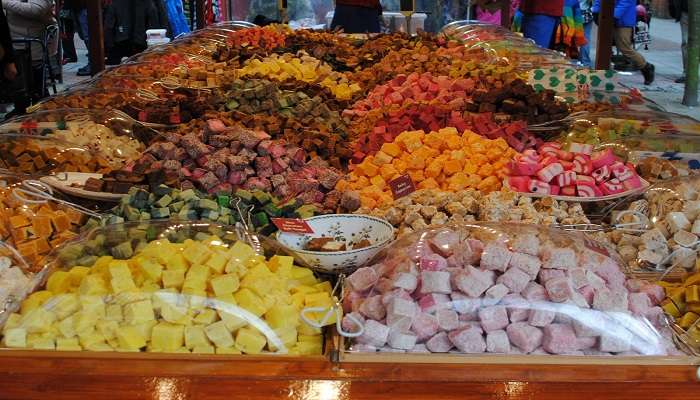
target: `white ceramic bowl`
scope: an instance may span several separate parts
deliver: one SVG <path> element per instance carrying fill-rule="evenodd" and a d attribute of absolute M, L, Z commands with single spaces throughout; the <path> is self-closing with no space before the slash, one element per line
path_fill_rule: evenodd
<path fill-rule="evenodd" d="M 332 214 L 312 217 L 305 220 L 314 232 L 314 234 L 298 234 L 281 232 L 277 232 L 277 240 L 288 249 L 302 262 L 311 268 L 333 273 L 350 272 L 366 263 L 394 239 L 394 228 L 389 222 L 372 216 L 351 214 Z M 309 240 L 320 237 L 332 237 L 340 241 L 353 243 L 363 239 L 369 240 L 371 246 L 362 249 L 333 252 L 326 252 L 303 250 Z"/>

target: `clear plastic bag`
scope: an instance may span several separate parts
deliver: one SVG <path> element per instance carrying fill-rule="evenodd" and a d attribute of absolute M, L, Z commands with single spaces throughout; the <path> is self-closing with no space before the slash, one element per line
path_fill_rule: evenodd
<path fill-rule="evenodd" d="M 21 300 L 25 298 L 33 289 L 37 281 L 37 275 L 33 274 L 26 262 L 16 250 L 4 241 L 0 240 L 0 326 L 2 326 L 10 314 L 17 310 Z"/>
<path fill-rule="evenodd" d="M 369 352 L 379 351 L 424 353 L 429 352 L 588 355 L 656 355 L 677 354 L 672 334 L 663 321 L 663 311 L 658 305 L 664 298 L 663 288 L 642 281 L 627 279 L 618 256 L 603 245 L 579 234 L 531 225 L 485 224 L 447 226 L 406 235 L 392 244 L 372 266 L 359 269 L 347 278 L 344 303 L 346 314 L 363 320 L 364 334 L 350 343 L 350 351 Z M 344 327 L 353 325 L 349 319 L 342 322 Z"/>
<path fill-rule="evenodd" d="M 96 229 L 58 250 L 47 264 L 48 277 L 42 289 L 33 293 L 22 302 L 19 312 L 10 315 L 2 331 L 4 347 L 61 350 L 174 352 L 207 354 L 258 354 L 265 353 L 311 355 L 321 355 L 323 347 L 322 329 L 303 324 L 299 313 L 303 307 L 330 307 L 332 286 L 315 278 L 311 270 L 294 266 L 292 257 L 264 254 L 272 248 L 261 238 L 214 224 L 153 222 L 147 223 L 116 225 Z M 326 324 L 336 323 L 333 317 Z"/>

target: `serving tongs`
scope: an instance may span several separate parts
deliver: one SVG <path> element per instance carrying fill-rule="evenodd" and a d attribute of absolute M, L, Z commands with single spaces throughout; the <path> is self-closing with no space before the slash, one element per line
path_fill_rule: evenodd
<path fill-rule="evenodd" d="M 648 217 L 642 212 L 634 210 L 624 210 L 617 214 L 616 215 L 612 223 L 599 223 L 565 224 L 559 224 L 549 225 L 552 227 L 564 230 L 573 231 L 577 231 L 586 233 L 618 231 L 634 233 L 642 233 L 646 232 L 651 224 Z M 633 222 L 622 222 L 621 219 L 626 216 L 631 216 L 637 219 Z"/>
<path fill-rule="evenodd" d="M 567 117 L 558 120 L 554 120 L 543 123 L 538 124 L 528 125 L 528 130 L 531 132 L 548 132 L 559 131 L 568 128 L 572 124 L 577 121 L 589 114 L 585 111 L 580 111 L 569 114 Z"/>

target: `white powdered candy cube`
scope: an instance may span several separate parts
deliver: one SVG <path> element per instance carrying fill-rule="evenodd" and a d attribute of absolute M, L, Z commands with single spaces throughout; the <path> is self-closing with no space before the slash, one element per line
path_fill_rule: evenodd
<path fill-rule="evenodd" d="M 510 342 L 507 334 L 505 330 L 498 330 L 487 333 L 486 340 L 486 351 L 492 353 L 509 353 L 511 349 Z"/>
<path fill-rule="evenodd" d="M 589 286 L 594 289 L 598 289 L 606 287 L 606 283 L 604 279 L 603 279 L 593 272 L 588 270 L 586 272 L 586 277 L 588 281 L 588 286 Z"/>
<path fill-rule="evenodd" d="M 454 275 L 453 279 L 453 283 L 460 291 L 469 296 L 475 298 L 481 296 L 491 285 L 484 273 L 471 266 L 466 266 L 464 273 Z"/>
<path fill-rule="evenodd" d="M 547 292 L 548 296 L 551 301 L 559 303 L 564 302 L 570 299 L 573 295 L 573 290 L 569 279 L 565 277 L 560 277 L 548 280 L 545 284 L 545 288 Z"/>
<path fill-rule="evenodd" d="M 383 324 L 379 322 L 372 320 L 367 320 L 364 325 L 364 331 L 362 335 L 357 338 L 358 342 L 364 344 L 370 345 L 376 347 L 382 347 L 387 342 L 390 330 L 390 328 Z"/>
<path fill-rule="evenodd" d="M 467 328 L 465 329 L 452 331 L 448 335 L 450 340 L 461 352 L 473 354 L 486 352 L 486 343 L 480 330 L 475 328 Z"/>
<path fill-rule="evenodd" d="M 436 314 L 437 321 L 440 329 L 446 331 L 450 331 L 458 328 L 459 324 L 459 320 L 458 315 L 454 310 L 448 309 L 439 309 Z"/>
<path fill-rule="evenodd" d="M 686 230 L 690 229 L 691 223 L 683 212 L 671 212 L 666 215 L 665 220 L 671 234 L 675 233 L 681 230 Z"/>
<path fill-rule="evenodd" d="M 393 283 L 393 287 L 403 289 L 410 293 L 411 293 L 415 290 L 417 286 L 418 280 L 417 276 L 413 274 L 405 272 L 401 272 L 396 275 Z"/>
<path fill-rule="evenodd" d="M 576 347 L 578 350 L 582 350 L 591 349 L 597 346 L 598 339 L 595 337 L 577 337 L 576 340 Z"/>
<path fill-rule="evenodd" d="M 417 344 L 408 352 L 415 353 L 430 353 L 429 349 L 427 348 L 426 344 Z"/>
<path fill-rule="evenodd" d="M 442 256 L 444 257 L 448 257 L 453 254 L 455 248 L 460 241 L 460 234 L 451 230 L 446 230 L 438 233 L 431 239 L 429 241 L 432 246 L 432 248 Z"/>
<path fill-rule="evenodd" d="M 402 316 L 388 315 L 386 319 L 386 324 L 392 329 L 397 329 L 401 331 L 406 331 L 410 330 L 413 323 L 413 319 L 408 317 Z"/>
<path fill-rule="evenodd" d="M 520 293 L 527 285 L 532 279 L 527 273 L 517 268 L 510 268 L 502 275 L 498 277 L 497 282 L 504 285 L 509 288 L 512 293 Z"/>
<path fill-rule="evenodd" d="M 345 315 L 342 320 L 341 325 L 342 329 L 346 332 L 358 332 L 360 328 L 349 316 L 351 315 L 361 323 L 366 322 L 363 316 L 356 312 L 352 312 Z"/>
<path fill-rule="evenodd" d="M 539 254 L 540 242 L 539 238 L 533 234 L 524 234 L 516 236 L 512 242 L 512 250 L 515 252 L 524 253 L 529 255 L 536 256 Z"/>
<path fill-rule="evenodd" d="M 523 271 L 529 275 L 531 279 L 535 279 L 540 269 L 542 264 L 539 258 L 535 256 L 523 253 L 515 252 L 512 256 L 509 264 L 510 268 L 517 268 Z"/>
<path fill-rule="evenodd" d="M 636 315 L 645 315 L 649 311 L 652 306 L 651 299 L 646 293 L 641 292 L 639 293 L 631 293 L 629 296 L 629 311 Z"/>
<path fill-rule="evenodd" d="M 544 262 L 541 268 L 552 269 L 559 269 L 568 270 L 576 267 L 577 263 L 576 255 L 573 249 L 567 248 L 549 248 L 544 255 Z"/>
<path fill-rule="evenodd" d="M 454 292 L 450 295 L 452 303 L 452 308 L 460 314 L 475 314 L 481 307 L 483 301 L 479 298 L 474 298 L 463 294 L 459 292 Z"/>
<path fill-rule="evenodd" d="M 421 293 L 426 294 L 433 293 L 446 294 L 450 294 L 452 291 L 450 283 L 450 273 L 446 271 L 423 271 L 421 274 Z"/>
<path fill-rule="evenodd" d="M 415 333 L 419 342 L 423 342 L 437 333 L 439 329 L 439 325 L 437 320 L 434 316 L 424 313 L 419 313 L 413 320 L 411 327 L 411 331 Z"/>
<path fill-rule="evenodd" d="M 417 336 L 409 332 L 400 332 L 402 331 L 391 329 L 388 340 L 389 346 L 395 349 L 408 350 L 413 349 L 415 345 L 417 340 Z"/>
<path fill-rule="evenodd" d="M 484 304 L 489 305 L 494 305 L 498 303 L 503 297 L 509 293 L 508 287 L 500 283 L 493 286 L 486 291 L 484 297 Z"/>
<path fill-rule="evenodd" d="M 557 354 L 565 354 L 573 352 L 577 350 L 577 345 L 578 345 L 576 336 L 571 326 L 567 324 L 551 324 L 543 328 L 543 338 L 542 345 L 543 349 L 550 353 Z"/>
<path fill-rule="evenodd" d="M 524 322 L 517 322 L 509 325 L 506 329 L 507 334 L 511 344 L 517 347 L 526 353 L 531 353 L 542 344 L 543 334 L 541 330 Z"/>
<path fill-rule="evenodd" d="M 519 295 L 515 294 L 508 294 L 502 299 L 500 304 L 505 305 L 507 309 L 509 319 L 511 323 L 514 322 L 527 321 L 529 314 L 530 306 L 529 302 Z"/>
<path fill-rule="evenodd" d="M 603 352 L 618 353 L 629 351 L 631 347 L 631 337 L 626 334 L 604 334 L 600 336 L 599 343 L 599 350 Z"/>
<path fill-rule="evenodd" d="M 547 300 L 547 296 L 545 288 L 541 285 L 531 280 L 526 286 L 520 293 L 523 297 L 529 301 L 543 301 Z"/>
<path fill-rule="evenodd" d="M 445 294 L 432 293 L 423 296 L 419 299 L 418 304 L 422 312 L 432 313 L 439 309 L 447 308 L 451 308 L 451 300 L 449 296 Z"/>
<path fill-rule="evenodd" d="M 589 284 L 589 282 L 586 274 L 587 270 L 583 268 L 574 268 L 567 272 L 568 277 L 571 279 L 571 283 L 574 289 L 578 289 Z"/>
<path fill-rule="evenodd" d="M 394 297 L 389 303 L 387 310 L 387 314 L 393 317 L 405 317 L 413 319 L 418 311 L 418 307 L 414 301 L 398 297 Z"/>
<path fill-rule="evenodd" d="M 440 332 L 431 337 L 425 344 L 427 349 L 431 352 L 436 353 L 446 353 L 450 351 L 453 347 L 452 343 L 448 337 L 448 334 L 444 332 Z"/>
<path fill-rule="evenodd" d="M 374 269 L 370 267 L 364 267 L 356 270 L 353 274 L 349 276 L 346 280 L 353 290 L 358 291 L 362 291 L 366 290 L 370 288 L 377 282 L 379 277 Z"/>
<path fill-rule="evenodd" d="M 556 269 L 541 269 L 538 274 L 538 281 L 541 283 L 546 283 L 548 280 L 559 277 L 564 277 L 566 276 L 565 271 Z"/>
<path fill-rule="evenodd" d="M 485 246 L 481 256 L 480 266 L 485 269 L 492 270 L 505 271 L 509 264 L 512 254 L 507 248 L 499 244 L 490 243 Z"/>
<path fill-rule="evenodd" d="M 505 328 L 509 323 L 507 312 L 505 306 L 497 306 L 485 307 L 479 310 L 478 314 L 482 329 L 486 332 L 488 332 Z"/>

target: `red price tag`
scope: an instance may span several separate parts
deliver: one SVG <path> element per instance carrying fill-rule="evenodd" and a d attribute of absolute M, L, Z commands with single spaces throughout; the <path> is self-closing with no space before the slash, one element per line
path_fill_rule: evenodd
<path fill-rule="evenodd" d="M 271 218 L 273 223 L 280 231 L 288 233 L 311 234 L 315 233 L 313 231 L 306 221 L 300 219 L 282 218 Z"/>
<path fill-rule="evenodd" d="M 407 174 L 399 177 L 389 182 L 389 185 L 392 191 L 394 199 L 397 199 L 408 195 L 416 191 L 415 185 L 410 176 Z"/>
<path fill-rule="evenodd" d="M 583 237 L 584 242 L 584 246 L 588 249 L 595 252 L 607 257 L 610 257 L 610 254 L 606 247 L 604 246 L 600 243 L 587 237 Z"/>

